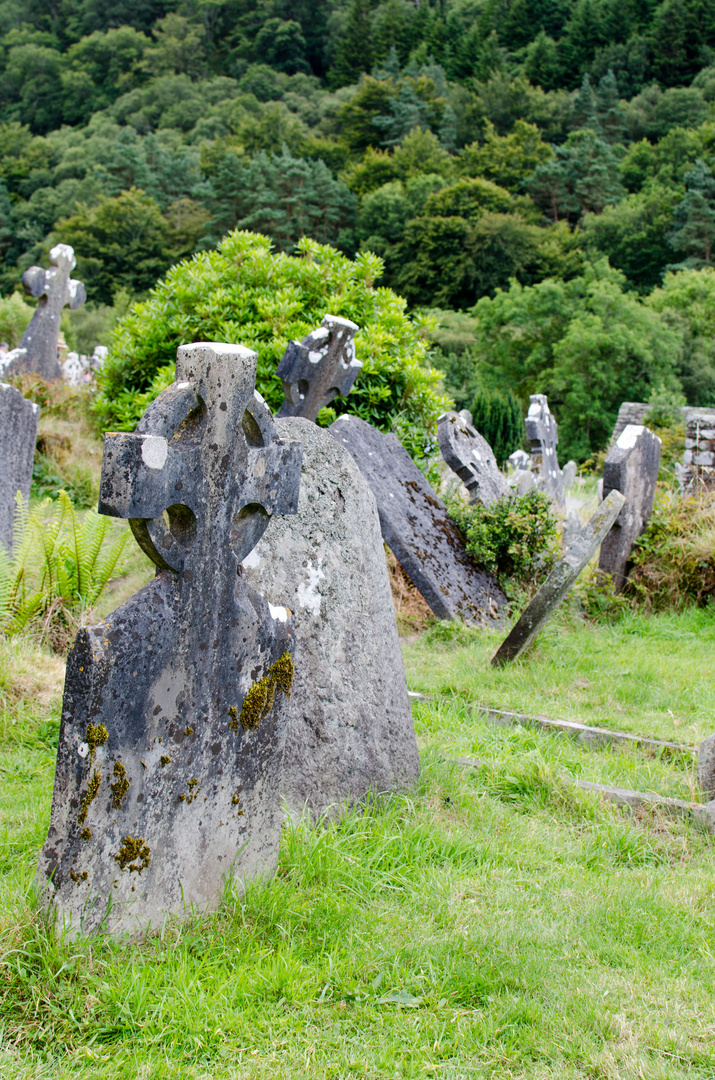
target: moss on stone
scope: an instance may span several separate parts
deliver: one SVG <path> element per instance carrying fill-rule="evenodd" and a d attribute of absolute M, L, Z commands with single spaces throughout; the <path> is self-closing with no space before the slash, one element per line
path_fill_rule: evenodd
<path fill-rule="evenodd" d="M 114 763 L 113 773 L 116 779 L 110 786 L 113 793 L 112 809 L 122 809 L 122 800 L 129 788 L 130 782 L 127 777 L 126 770 L 121 762 L 118 761 Z"/>
<path fill-rule="evenodd" d="M 81 803 L 80 812 L 78 816 L 78 824 L 83 824 L 86 819 L 89 807 L 96 797 L 99 791 L 101 784 L 101 775 L 96 768 L 92 776 L 88 783 L 87 791 Z"/>
<path fill-rule="evenodd" d="M 118 863 L 121 870 L 127 869 L 131 872 L 136 872 L 141 874 L 142 870 L 148 867 L 151 860 L 149 847 L 144 844 L 144 839 L 126 836 L 123 840 L 118 853 L 113 856 Z"/>

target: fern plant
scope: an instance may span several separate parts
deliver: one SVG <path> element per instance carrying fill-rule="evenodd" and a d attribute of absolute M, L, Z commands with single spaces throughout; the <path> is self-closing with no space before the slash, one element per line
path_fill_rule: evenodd
<path fill-rule="evenodd" d="M 23 632 L 33 633 L 57 651 L 64 651 L 79 627 L 87 622 L 117 566 L 127 538 L 127 533 L 116 535 L 108 518 L 91 509 L 80 519 L 66 492 L 60 491 L 57 502 L 47 499 L 30 511 L 18 495 L 12 556 L 0 546 L 0 632 L 8 636 Z"/>

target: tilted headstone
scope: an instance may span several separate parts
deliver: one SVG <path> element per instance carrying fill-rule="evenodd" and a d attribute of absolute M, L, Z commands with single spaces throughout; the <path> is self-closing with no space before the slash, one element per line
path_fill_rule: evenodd
<path fill-rule="evenodd" d="M 506 599 L 492 575 L 474 565 L 466 551 L 463 538 L 448 514 L 446 508 L 395 436 L 381 433 L 358 417 L 343 415 L 327 429 L 351 454 L 375 495 L 383 538 L 410 579 L 438 618 L 474 620 L 495 612 Z"/>
<path fill-rule="evenodd" d="M 530 395 L 530 406 L 525 422 L 527 438 L 531 446 L 532 469 L 537 473 L 537 486 L 543 491 L 561 508 L 564 503 L 564 490 L 563 477 L 556 454 L 556 447 L 558 443 L 558 429 L 555 419 L 549 410 L 547 398 L 542 394 Z"/>
<path fill-rule="evenodd" d="M 37 878 L 60 920 L 76 931 L 135 932 L 196 906 L 202 909 L 217 904 L 226 876 L 238 880 L 270 872 L 276 864 L 281 820 L 279 793 L 286 729 L 285 701 L 291 687 L 293 638 L 288 611 L 272 606 L 246 582 L 239 567 L 275 515 L 297 512 L 301 446 L 278 439 L 270 411 L 254 389 L 256 354 L 236 344 L 196 343 L 178 349 L 175 382 L 150 405 L 134 434 L 105 435 L 99 511 L 128 519 L 137 540 L 158 567 L 155 579 L 98 625 L 79 632 L 68 658 L 51 820 Z"/>
<path fill-rule="evenodd" d="M 63 374 L 58 359 L 58 343 L 62 310 L 66 305 L 75 310 L 85 303 L 86 293 L 83 283 L 69 277 L 76 263 L 72 247 L 59 243 L 49 253 L 50 268 L 46 270 L 42 267 L 32 266 L 22 274 L 22 281 L 25 292 L 39 300 L 31 321 L 22 337 L 19 347 L 6 355 L 1 363 L 7 375 L 26 372 L 36 373 L 48 380 L 60 379 Z"/>
<path fill-rule="evenodd" d="M 487 442 L 472 425 L 468 424 L 454 411 L 442 414 L 438 419 L 437 428 L 438 441 L 441 453 L 446 463 L 463 481 L 469 493 L 472 504 L 478 501 L 487 506 L 507 495 L 509 489 L 505 478 L 499 469 L 493 451 Z"/>
<path fill-rule="evenodd" d="M 614 589 L 619 592 L 625 584 L 632 547 L 647 525 L 652 511 L 660 462 L 661 439 L 644 426 L 627 425 L 605 459 L 603 478 L 603 496 L 615 489 L 625 496 L 625 504 L 608 535 L 600 547 L 599 570 L 612 576 Z"/>
<path fill-rule="evenodd" d="M 492 659 L 492 665 L 500 666 L 514 660 L 530 645 L 566 595 L 603 540 L 625 502 L 624 496 L 614 490 L 603 501 L 590 520 L 581 530 L 572 545 L 551 571 L 546 580 L 520 617 Z"/>
<path fill-rule="evenodd" d="M 290 608 L 296 639 L 294 655 L 295 677 L 286 709 L 288 729 L 281 794 L 292 814 L 299 816 L 307 805 L 313 816 L 358 801 L 369 791 L 390 792 L 410 786 L 419 775 L 419 760 L 377 510 L 373 493 L 346 449 L 325 430 L 302 418 L 287 418 L 276 421 L 277 432 L 286 439 L 300 439 L 304 449 L 297 517 L 275 517 L 254 550 L 243 560 L 245 579 L 272 603 Z"/>
<path fill-rule="evenodd" d="M 315 422 L 320 409 L 328 405 L 336 396 L 348 394 L 363 364 L 356 359 L 354 339 L 359 326 L 346 319 L 326 314 L 320 327 L 309 334 L 300 342 L 290 341 L 276 371 L 283 382 L 285 398 L 277 416 L 300 416 Z"/>
<path fill-rule="evenodd" d="M 715 799 L 715 735 L 710 735 L 700 742 L 698 753 L 698 780 L 701 791 L 711 799 Z"/>
<path fill-rule="evenodd" d="M 12 544 L 17 492 L 21 494 L 26 504 L 29 500 L 40 406 L 28 401 L 16 388 L 0 382 L 0 543 L 10 550 Z"/>

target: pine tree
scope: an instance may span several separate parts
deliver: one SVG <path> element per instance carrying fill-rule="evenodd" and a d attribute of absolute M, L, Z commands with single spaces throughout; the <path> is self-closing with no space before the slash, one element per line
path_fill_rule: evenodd
<path fill-rule="evenodd" d="M 528 47 L 524 67 L 524 71 L 531 84 L 540 86 L 547 91 L 556 88 L 558 80 L 558 56 L 556 42 L 542 30 Z"/>
<path fill-rule="evenodd" d="M 600 135 L 601 129 L 598 114 L 596 94 L 587 73 L 583 78 L 581 86 L 573 104 L 570 125 L 571 130 L 591 130 Z"/>
<path fill-rule="evenodd" d="M 712 258 L 715 247 L 715 177 L 705 162 L 698 158 L 693 169 L 685 174 L 686 194 L 674 211 L 674 227 L 667 235 L 668 242 L 678 252 L 686 256 L 679 268 L 687 267 L 695 269 L 712 265 Z"/>
<path fill-rule="evenodd" d="M 611 143 L 617 143 L 623 141 L 625 137 L 625 127 L 624 112 L 621 105 L 617 82 L 613 72 L 610 68 L 607 73 L 599 82 L 596 96 L 598 116 L 601 129 L 606 139 Z"/>
<path fill-rule="evenodd" d="M 353 0 L 343 39 L 338 48 L 335 60 L 328 74 L 328 80 L 331 87 L 336 88 L 353 84 L 361 72 L 369 72 L 373 65 L 371 10 L 370 0 Z"/>

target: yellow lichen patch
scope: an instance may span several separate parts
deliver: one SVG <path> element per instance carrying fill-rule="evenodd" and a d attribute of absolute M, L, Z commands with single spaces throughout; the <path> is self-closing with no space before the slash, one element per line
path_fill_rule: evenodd
<path fill-rule="evenodd" d="M 170 763 L 171 759 L 168 755 L 162 755 L 160 759 L 161 766 L 164 767 Z"/>
<path fill-rule="evenodd" d="M 90 828 L 86 827 L 80 835 L 82 840 L 88 840 L 92 838 L 92 833 Z"/>
<path fill-rule="evenodd" d="M 98 794 L 101 784 L 101 776 L 98 770 L 95 769 L 92 777 L 88 783 L 87 791 L 81 803 L 80 812 L 78 818 L 78 824 L 83 824 L 86 819 L 89 807 Z"/>
<path fill-rule="evenodd" d="M 190 790 L 187 800 L 187 804 L 191 804 L 198 795 L 201 789 L 198 785 L 198 778 L 193 778 L 187 782 L 187 785 Z"/>
<path fill-rule="evenodd" d="M 228 710 L 228 714 L 231 718 L 229 722 L 229 729 L 233 731 L 237 732 L 239 727 L 239 716 L 237 708 L 235 706 L 231 706 Z"/>
<path fill-rule="evenodd" d="M 96 726 L 89 721 L 85 735 L 85 740 L 90 749 L 90 762 L 94 762 L 97 747 L 104 745 L 107 741 L 109 736 L 106 726 L 102 724 Z"/>
<path fill-rule="evenodd" d="M 194 729 L 192 727 L 188 726 L 184 729 L 184 734 L 187 738 L 188 737 L 193 734 Z"/>
<path fill-rule="evenodd" d="M 150 848 L 144 844 L 144 839 L 126 836 L 123 840 L 118 853 L 113 856 L 118 863 L 121 870 L 129 869 L 129 871 L 141 874 L 142 870 L 148 867 L 150 863 Z"/>
<path fill-rule="evenodd" d="M 256 729 L 269 712 L 274 702 L 276 687 L 286 694 L 290 694 L 294 671 L 293 660 L 289 653 L 284 653 L 269 669 L 268 673 L 250 687 L 244 700 L 239 718 L 240 723 L 244 730 Z M 233 730 L 237 730 L 235 719 L 236 707 L 230 707 L 229 713 L 232 717 L 229 727 Z"/>
<path fill-rule="evenodd" d="M 113 809 L 122 809 L 122 800 L 130 786 L 130 782 L 127 777 L 126 770 L 121 762 L 118 761 L 114 763 L 113 773 L 116 779 L 110 786 L 113 793 L 113 800 L 112 805 Z"/>
<path fill-rule="evenodd" d="M 290 654 L 286 652 L 273 664 L 269 670 L 269 675 L 273 677 L 275 683 L 284 694 L 290 695 L 292 683 L 294 675 L 294 665 L 293 660 Z"/>

